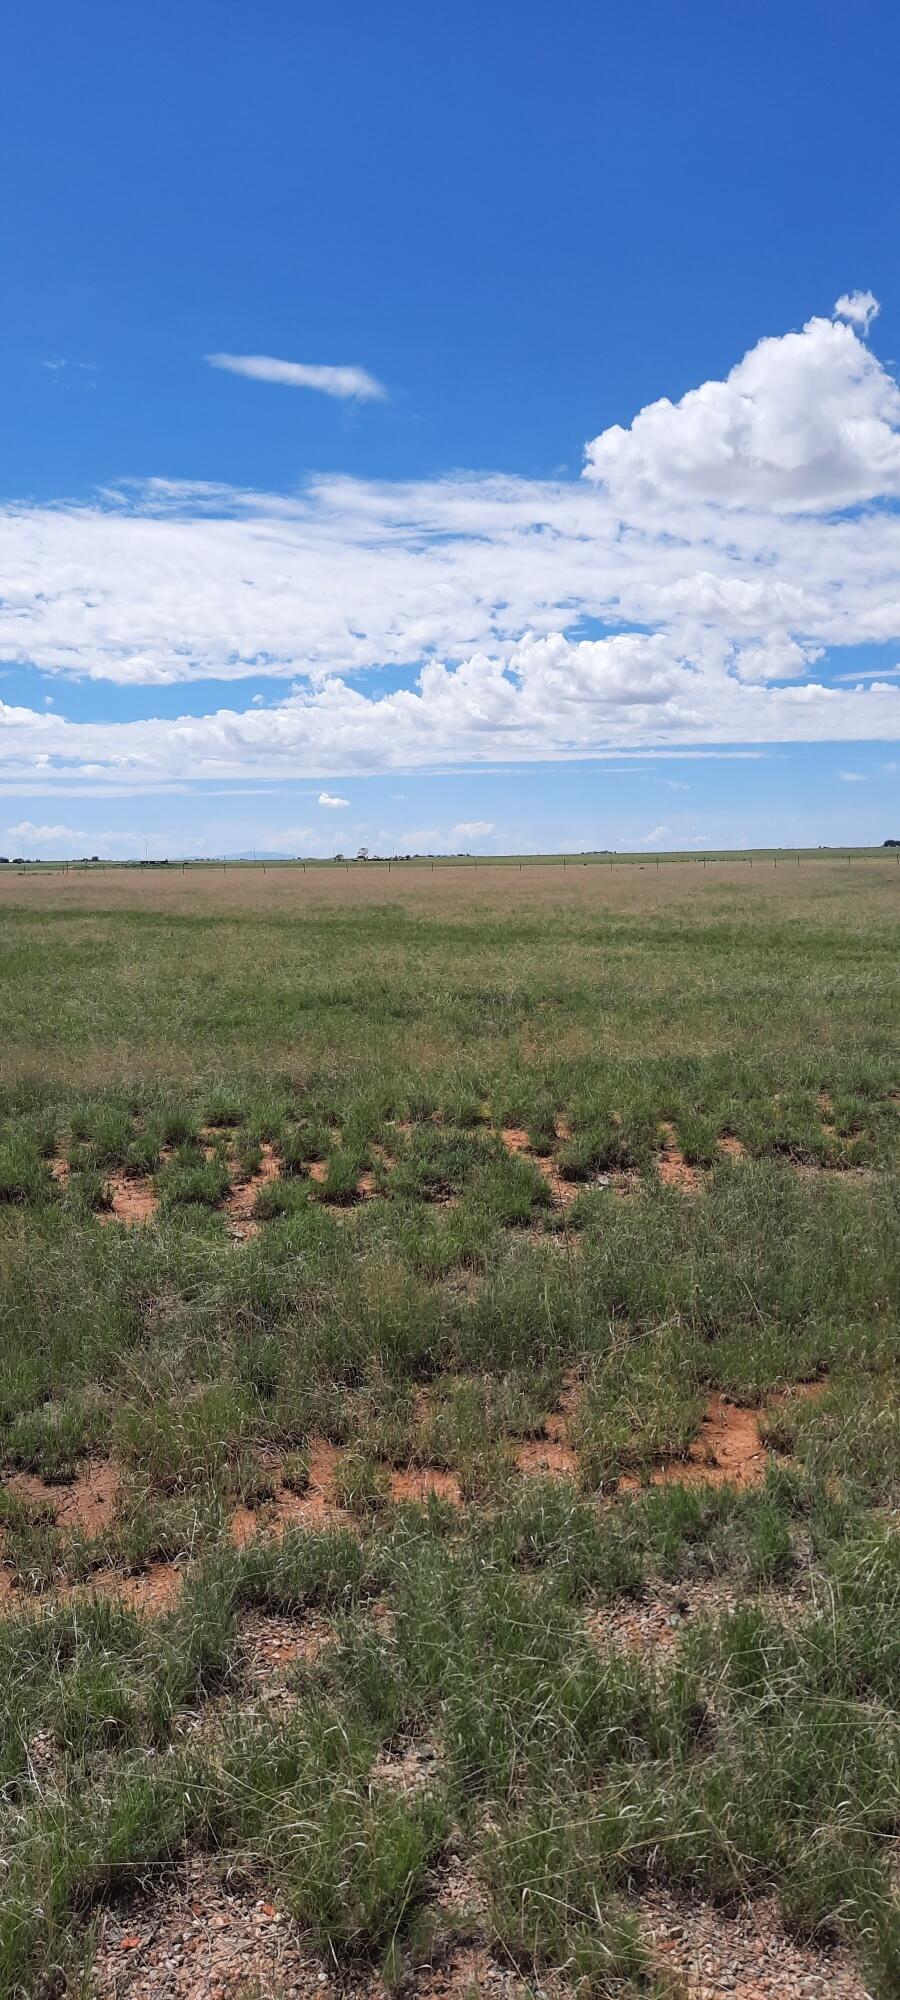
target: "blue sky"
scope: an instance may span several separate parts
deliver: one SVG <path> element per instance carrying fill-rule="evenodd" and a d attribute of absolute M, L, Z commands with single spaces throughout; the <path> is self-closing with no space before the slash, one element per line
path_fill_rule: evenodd
<path fill-rule="evenodd" d="M 692 5 L 474 7 L 237 5 L 124 8 L 89 0 L 80 8 L 7 9 L 0 40 L 7 94 L 0 140 L 4 298 L 0 347 L 0 852 L 326 852 L 352 846 L 491 849 L 877 841 L 900 830 L 896 740 L 900 727 L 900 396 L 895 194 L 900 157 L 894 102 L 900 18 L 890 4 Z"/>

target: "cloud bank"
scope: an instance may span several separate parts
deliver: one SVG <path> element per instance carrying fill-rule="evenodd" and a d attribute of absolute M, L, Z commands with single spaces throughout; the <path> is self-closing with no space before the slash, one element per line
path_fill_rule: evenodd
<path fill-rule="evenodd" d="M 144 688 L 202 681 L 220 683 L 207 714 L 131 721 L 78 721 L 0 699 L 0 781 L 8 787 L 154 789 L 205 779 L 278 779 L 595 755 L 606 750 L 896 737 L 900 728 L 900 685 L 892 649 L 878 675 L 842 673 L 841 648 L 900 643 L 900 388 L 861 337 L 875 312 L 871 294 L 851 294 L 800 331 L 762 340 L 722 380 L 644 408 L 628 427 L 613 425 L 586 445 L 584 477 L 564 482 L 478 475 L 395 483 L 327 478 L 287 495 L 154 480 L 102 495 L 93 505 L 13 506 L 0 510 L 0 659 L 57 676 Z M 240 694 L 247 678 L 266 678 L 275 700 Z"/>

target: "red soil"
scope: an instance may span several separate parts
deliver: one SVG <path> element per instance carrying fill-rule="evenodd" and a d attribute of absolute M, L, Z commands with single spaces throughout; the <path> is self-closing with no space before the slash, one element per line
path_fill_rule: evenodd
<path fill-rule="evenodd" d="M 435 1468 L 426 1467 L 392 1472 L 390 1482 L 390 1498 L 396 1502 L 414 1502 L 425 1505 L 431 1495 L 458 1507 L 462 1505 L 462 1495 L 458 1479 L 453 1473 Z"/>
<path fill-rule="evenodd" d="M 277 1466 L 272 1468 L 276 1481 L 276 1494 L 273 1501 L 266 1502 L 257 1510 L 242 1506 L 236 1507 L 231 1519 L 231 1535 L 237 1546 L 244 1546 L 259 1534 L 277 1539 L 291 1526 L 318 1528 L 348 1523 L 350 1516 L 337 1503 L 335 1496 L 335 1470 L 342 1454 L 339 1448 L 319 1440 L 309 1450 L 309 1486 L 302 1494 L 290 1490 L 281 1483 Z"/>
<path fill-rule="evenodd" d="M 548 1437 L 544 1439 L 530 1439 L 517 1446 L 514 1455 L 514 1462 L 518 1471 L 526 1477 L 541 1477 L 565 1480 L 578 1480 L 578 1461 L 574 1450 L 561 1438 Z"/>
<path fill-rule="evenodd" d="M 260 1227 L 255 1215 L 256 1198 L 258 1191 L 279 1177 L 280 1166 L 274 1147 L 266 1142 L 261 1148 L 260 1169 L 243 1181 L 236 1181 L 223 1201 L 223 1207 L 232 1227 L 232 1232 L 239 1240 L 254 1236 Z"/>
<path fill-rule="evenodd" d="M 521 1128 L 510 1127 L 500 1129 L 501 1141 L 508 1155 L 528 1158 L 546 1180 L 558 1205 L 565 1207 L 571 1205 L 577 1198 L 580 1190 L 577 1184 L 564 1180 L 560 1174 L 558 1163 L 552 1155 L 537 1154 L 531 1148 L 527 1132 Z"/>
<path fill-rule="evenodd" d="M 98 1212 L 98 1221 L 105 1225 L 115 1220 L 128 1225 L 144 1223 L 153 1218 L 158 1206 L 158 1198 L 148 1177 L 131 1177 L 118 1169 L 106 1175 L 106 1192 L 110 1207 Z"/>
<path fill-rule="evenodd" d="M 698 1170 L 687 1163 L 678 1142 L 674 1126 L 667 1121 L 660 1126 L 663 1144 L 656 1161 L 658 1175 L 664 1185 L 673 1187 L 684 1193 L 693 1195 L 701 1190 L 702 1178 Z"/>
<path fill-rule="evenodd" d="M 114 1462 L 97 1460 L 86 1463 L 72 1483 L 50 1485 L 31 1473 L 15 1473 L 5 1483 L 5 1490 L 14 1497 L 51 1512 L 55 1523 L 62 1528 L 79 1530 L 86 1535 L 93 1536 L 105 1530 L 113 1518 L 121 1484 L 120 1472 Z"/>

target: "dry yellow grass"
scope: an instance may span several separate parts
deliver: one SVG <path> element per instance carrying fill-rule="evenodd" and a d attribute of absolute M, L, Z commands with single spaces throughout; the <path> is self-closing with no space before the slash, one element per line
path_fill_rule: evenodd
<path fill-rule="evenodd" d="M 606 864 L 481 864 L 477 867 L 393 868 L 377 863 L 349 868 L 309 868 L 288 864 L 262 868 L 115 869 L 79 872 L 0 872 L 0 910 L 160 913 L 175 916 L 244 916 L 255 913 L 277 917 L 308 909 L 341 911 L 396 906 L 415 916 L 463 917 L 467 914 L 596 910 L 632 915 L 645 911 L 721 915 L 724 898 L 736 913 L 771 904 L 782 917 L 802 919 L 822 910 L 852 923 L 854 912 L 886 915 L 900 906 L 900 867 L 888 857 L 853 860 L 778 860 L 744 860 Z"/>

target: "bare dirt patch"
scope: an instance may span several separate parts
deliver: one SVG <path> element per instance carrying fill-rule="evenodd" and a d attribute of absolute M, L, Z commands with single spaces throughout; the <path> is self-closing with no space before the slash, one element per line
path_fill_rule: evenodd
<path fill-rule="evenodd" d="M 841 1952 L 827 1952 L 820 1945 L 799 1943 L 785 1933 L 775 1901 L 762 1900 L 727 1914 L 707 1904 L 682 1904 L 664 1891 L 655 1891 L 642 1898 L 641 1914 L 645 1931 L 659 1963 L 683 1982 L 689 2000 L 715 2000 L 726 1992 L 734 2000 L 832 2000 L 868 2000 L 867 1991 L 849 1958 Z"/>
<path fill-rule="evenodd" d="M 155 1216 L 158 1206 L 158 1197 L 150 1177 L 143 1176 L 129 1176 L 124 1171 L 116 1170 L 106 1175 L 105 1190 L 108 1208 L 98 1211 L 97 1219 L 103 1225 L 117 1221 L 129 1226 L 148 1222 Z"/>
<path fill-rule="evenodd" d="M 556 1409 L 544 1417 L 541 1436 L 523 1441 L 514 1451 L 514 1464 L 522 1476 L 577 1480 L 579 1471 L 578 1457 L 569 1440 L 568 1421 L 577 1409 L 582 1391 L 581 1377 L 575 1368 L 565 1371 Z"/>
<path fill-rule="evenodd" d="M 721 1156 L 734 1160 L 743 1160 L 746 1156 L 746 1149 L 742 1141 L 735 1134 L 722 1134 L 717 1141 L 717 1149 Z"/>
<path fill-rule="evenodd" d="M 198 1856 L 156 1889 L 139 1883 L 132 1894 L 102 1912 L 93 1967 L 95 2000 L 314 2000 L 384 2000 L 385 1989 L 377 1973 L 365 1972 L 338 1981 L 333 1966 L 311 1953 L 288 1913 L 277 1905 L 262 1878 L 250 1886 L 208 1858 Z M 486 1944 L 466 1941 L 431 1965 L 420 1966 L 408 1991 L 422 2000 L 468 2000 L 474 1995 L 489 1994 L 500 2000 L 526 2000 L 536 1989 L 511 1963 L 497 1961 Z M 559 2000 L 563 1989 L 553 1976 L 542 1977 L 541 1990 L 551 2000 Z"/>
<path fill-rule="evenodd" d="M 96 1598 L 110 1599 L 140 1614 L 151 1616 L 161 1615 L 173 1606 L 181 1592 L 186 1571 L 174 1564 L 162 1562 L 152 1564 L 140 1572 L 125 1574 L 108 1565 L 98 1568 L 88 1577 L 75 1583 L 59 1582 L 36 1594 L 18 1585 L 9 1567 L 0 1568 L 0 1602 L 11 1611 L 20 1608 L 24 1610 L 73 1604 L 82 1604 Z"/>
<path fill-rule="evenodd" d="M 870 1185 L 874 1178 L 873 1170 L 866 1166 L 838 1161 L 824 1162 L 802 1160 L 792 1162 L 793 1170 L 799 1178 L 808 1180 L 839 1177 L 843 1185 L 863 1187 Z"/>
<path fill-rule="evenodd" d="M 759 1423 L 761 1418 L 798 1396 L 811 1397 L 823 1392 L 827 1384 L 823 1380 L 798 1385 L 768 1399 L 763 1409 L 753 1409 L 737 1404 L 718 1392 L 711 1396 L 698 1433 L 685 1458 L 668 1460 L 652 1468 L 648 1476 L 653 1485 L 679 1484 L 685 1486 L 732 1483 L 743 1490 L 763 1483 L 770 1455 L 760 1436 Z M 619 1480 L 619 1490 L 635 1490 L 641 1482 L 637 1475 L 628 1473 Z"/>
<path fill-rule="evenodd" d="M 527 1132 L 522 1128 L 506 1127 L 501 1129 L 500 1134 L 501 1141 L 506 1151 L 513 1156 L 530 1154 L 530 1144 Z"/>
<path fill-rule="evenodd" d="M 313 1663 L 336 1638 L 335 1628 L 319 1612 L 307 1611 L 297 1618 L 267 1613 L 247 1612 L 241 1620 L 240 1636 L 244 1657 L 242 1680 L 252 1690 L 262 1689 L 285 1676 L 298 1662 Z"/>
<path fill-rule="evenodd" d="M 6 1492 L 30 1506 L 51 1514 L 56 1525 L 68 1529 L 79 1529 L 84 1535 L 93 1536 L 105 1531 L 114 1517 L 121 1486 L 121 1472 L 113 1461 L 96 1460 L 87 1463 L 72 1482 L 51 1485 L 31 1473 L 16 1473 L 4 1482 Z"/>
<path fill-rule="evenodd" d="M 225 1199 L 222 1207 L 228 1218 L 231 1233 L 238 1240 L 245 1240 L 258 1233 L 259 1223 L 255 1213 L 257 1193 L 280 1176 L 280 1164 L 273 1145 L 266 1143 L 261 1148 L 260 1168 L 244 1180 L 235 1181 Z"/>
<path fill-rule="evenodd" d="M 674 1585 L 659 1581 L 641 1599 L 620 1599 L 590 1611 L 585 1624 L 590 1637 L 602 1649 L 613 1643 L 629 1650 L 670 1650 L 686 1626 L 696 1618 L 725 1616 L 751 1603 L 781 1618 L 795 1620 L 809 1605 L 803 1588 L 762 1590 L 749 1596 L 723 1576 L 679 1582 Z"/>
<path fill-rule="evenodd" d="M 383 1750 L 376 1759 L 371 1769 L 371 1781 L 410 1797 L 433 1786 L 440 1773 L 440 1754 L 435 1745 L 427 1740 L 405 1739 L 388 1750 Z"/>
<path fill-rule="evenodd" d="M 483 1994 L 510 1995 L 533 1995 L 536 1989 L 508 1967 L 499 1965 L 484 1946 L 468 1945 L 457 1950 L 444 1964 L 422 1970 L 417 1977 L 414 1991 L 418 2000 L 471 2000 Z M 548 1980 L 542 1977 L 541 1992 L 549 1992 Z"/>
<path fill-rule="evenodd" d="M 293 1526 L 312 1528 L 350 1524 L 351 1517 L 336 1501 L 335 1472 L 342 1455 L 341 1449 L 319 1439 L 309 1449 L 309 1486 L 300 1494 L 286 1487 L 280 1477 L 280 1468 L 276 1463 L 270 1467 L 276 1487 L 274 1499 L 263 1502 L 259 1508 L 238 1506 L 232 1514 L 230 1528 L 232 1540 L 240 1548 L 260 1535 L 278 1540 L 286 1529 Z"/>
<path fill-rule="evenodd" d="M 552 1157 L 533 1155 L 533 1161 L 551 1188 L 555 1202 L 563 1208 L 571 1206 L 578 1198 L 580 1190 L 578 1183 L 566 1180 L 561 1174 L 557 1163 Z"/>
<path fill-rule="evenodd" d="M 331 1996 L 335 1990 L 325 1966 L 305 1949 L 288 1914 L 270 1901 L 263 1883 L 254 1889 L 232 1886 L 212 1862 L 200 1856 L 192 1858 L 180 1875 L 153 1891 L 141 1888 L 101 1914 L 94 1965 L 94 1989 L 99 2000 L 238 2000 L 251 1993 L 259 2000 L 310 2000 L 310 1996 Z"/>
<path fill-rule="evenodd" d="M 551 1190 L 556 1204 L 563 1207 L 569 1206 L 577 1199 L 580 1189 L 578 1184 L 566 1181 L 561 1175 L 557 1160 L 551 1155 L 538 1154 L 531 1148 L 527 1132 L 521 1128 L 507 1127 L 500 1130 L 499 1136 L 506 1151 L 511 1157 L 524 1157 L 534 1165 L 544 1178 Z"/>
<path fill-rule="evenodd" d="M 172 1608 L 180 1595 L 187 1571 L 183 1568 L 167 1561 L 150 1564 L 145 1570 L 129 1575 L 123 1575 L 110 1568 L 99 1570 L 85 1583 L 68 1587 L 58 1593 L 58 1601 L 65 1601 L 94 1596 L 112 1597 L 126 1607 L 147 1616 L 159 1616 Z"/>
<path fill-rule="evenodd" d="M 657 1155 L 656 1166 L 660 1181 L 666 1186 L 673 1187 L 686 1194 L 694 1195 L 700 1193 L 703 1183 L 701 1173 L 697 1168 L 688 1164 L 679 1144 L 674 1126 L 669 1121 L 661 1124 L 662 1146 Z"/>
<path fill-rule="evenodd" d="M 523 1476 L 575 1481 L 578 1477 L 578 1459 L 573 1449 L 563 1438 L 530 1439 L 517 1446 L 514 1455 L 515 1467 Z"/>
<path fill-rule="evenodd" d="M 732 1483 L 740 1487 L 755 1486 L 763 1481 L 768 1454 L 759 1437 L 757 1412 L 737 1405 L 717 1393 L 710 1400 L 697 1437 L 690 1448 L 687 1460 L 673 1462 L 654 1468 L 650 1475 L 652 1484 Z"/>
<path fill-rule="evenodd" d="M 395 1502 L 412 1502 L 424 1505 L 433 1496 L 455 1507 L 460 1507 L 464 1504 L 458 1478 L 452 1472 L 433 1467 L 423 1467 L 392 1471 L 390 1479 L 390 1497 Z"/>

